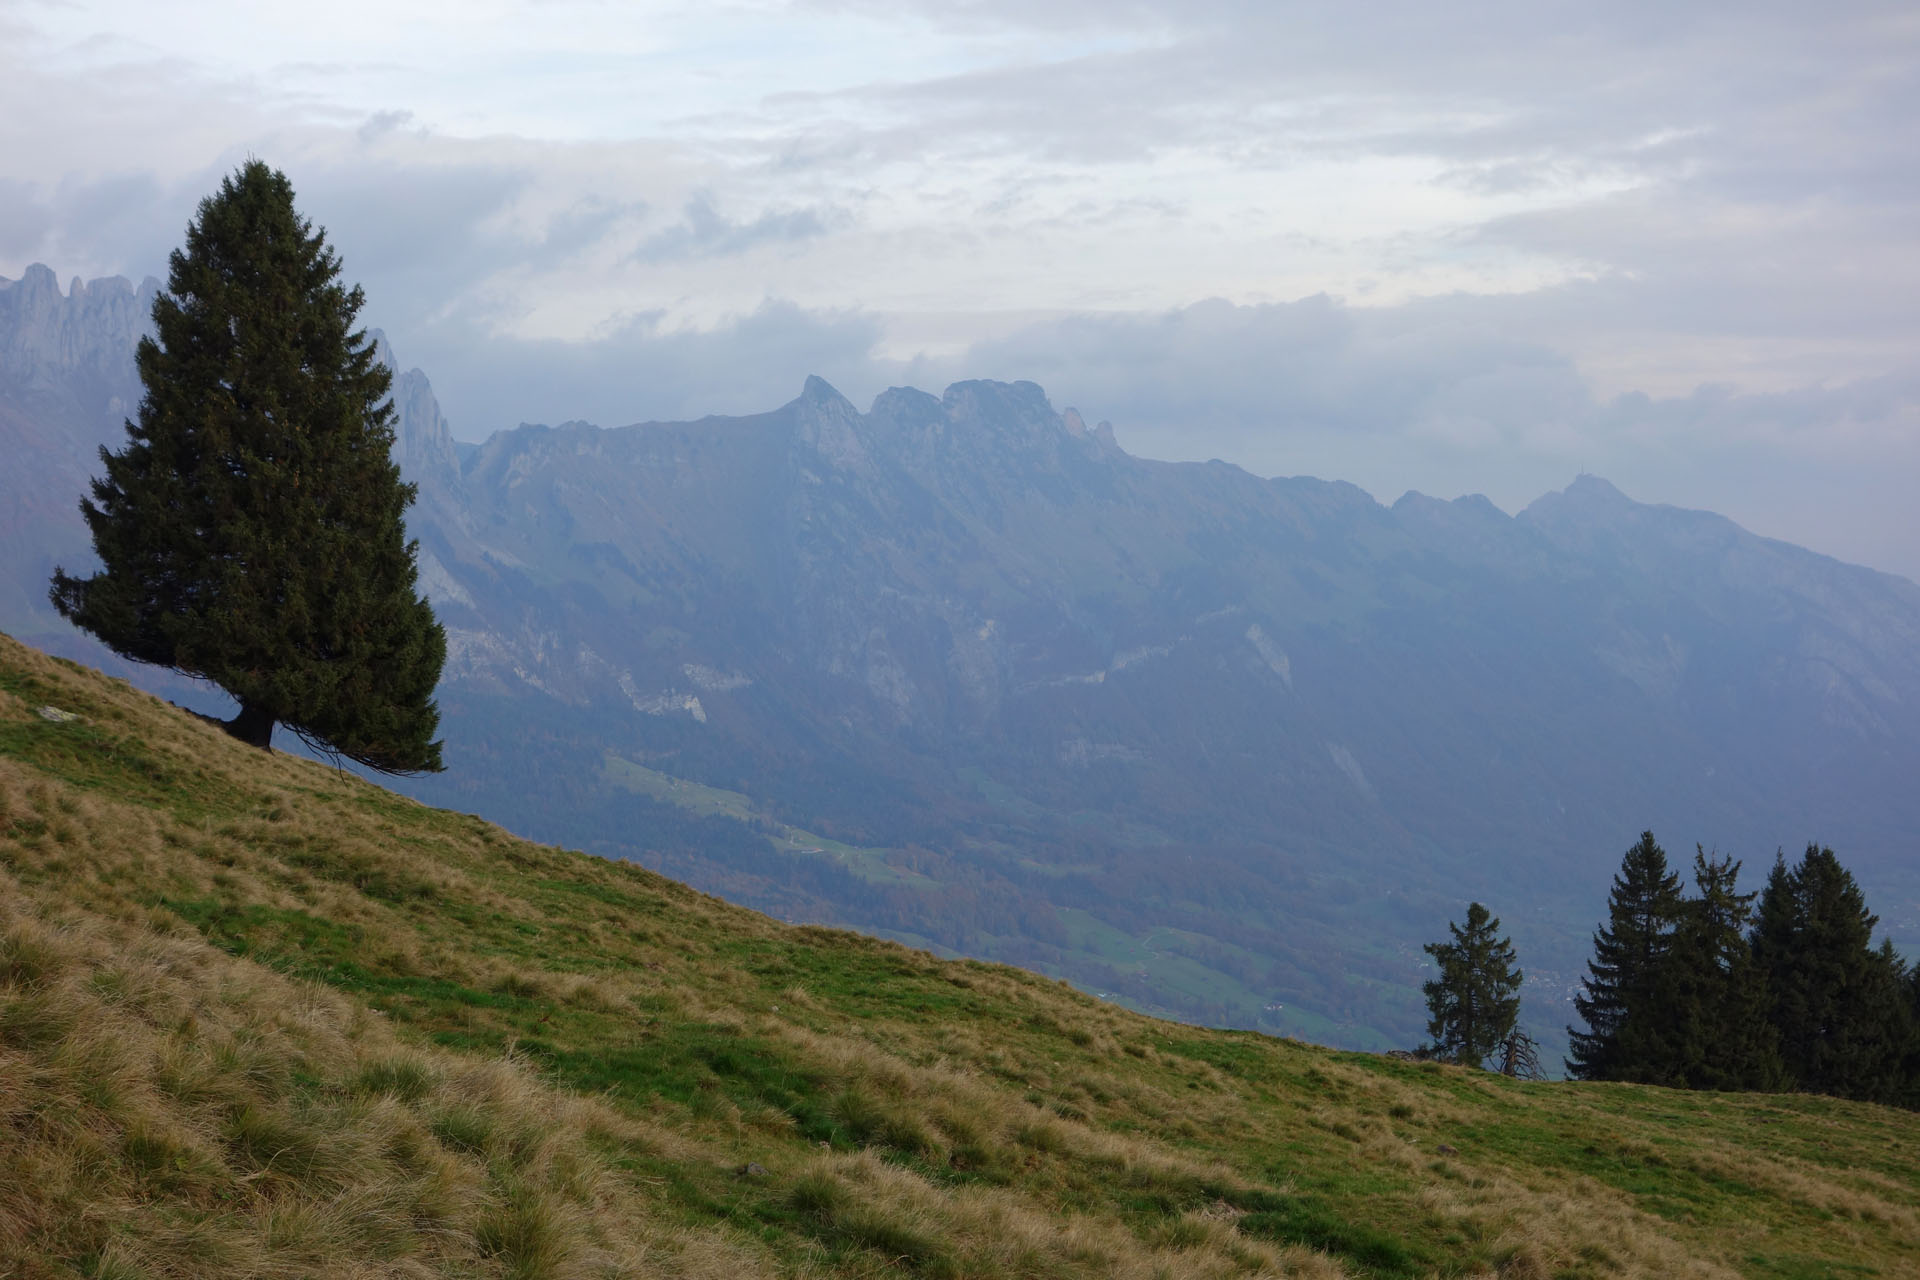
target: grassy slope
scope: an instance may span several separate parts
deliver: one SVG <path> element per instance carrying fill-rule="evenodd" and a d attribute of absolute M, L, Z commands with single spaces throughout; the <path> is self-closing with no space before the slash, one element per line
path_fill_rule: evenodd
<path fill-rule="evenodd" d="M 1145 1019 L 1022 971 L 935 958 L 860 936 L 782 925 L 637 869 L 520 841 L 474 818 L 429 809 L 311 763 L 255 752 L 133 690 L 0 638 L 0 1275 L 625 1275 L 1228 1276 L 1236 1275 L 1811 1276 L 1920 1273 L 1920 1116 L 1814 1098 L 1696 1095 L 1612 1086 L 1537 1085 Z M 78 713 L 69 723 L 41 719 L 42 704 Z"/>

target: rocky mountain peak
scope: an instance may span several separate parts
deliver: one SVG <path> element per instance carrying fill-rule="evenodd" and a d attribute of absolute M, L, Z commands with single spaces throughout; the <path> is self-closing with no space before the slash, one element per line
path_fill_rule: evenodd
<path fill-rule="evenodd" d="M 1089 428 L 1077 410 L 1055 411 L 1042 387 L 1032 382 L 964 381 L 950 385 L 939 398 L 912 387 L 892 387 L 880 393 L 864 416 L 833 386 L 817 376 L 809 376 L 799 397 L 785 408 L 793 416 L 795 440 L 836 468 L 870 475 L 876 458 L 883 457 L 915 474 L 954 468 L 997 470 L 1016 457 L 1049 469 L 1063 458 L 1121 454 L 1108 423 Z"/>
<path fill-rule="evenodd" d="M 941 399 L 913 387 L 890 387 L 877 396 L 867 416 L 881 427 L 928 426 L 944 418 L 944 408 Z"/>
<path fill-rule="evenodd" d="M 862 415 L 839 391 L 817 375 L 809 375 L 799 396 L 789 407 L 794 415 L 795 441 L 815 452 L 832 467 L 864 474 L 871 470 L 869 451 L 864 436 Z"/>
<path fill-rule="evenodd" d="M 375 328 L 369 332 L 375 343 L 377 358 L 393 375 L 391 398 L 397 416 L 395 454 L 405 478 L 421 485 L 424 493 L 437 489 L 453 494 L 461 488 L 460 469 L 455 441 L 426 374 L 416 367 L 403 372 L 384 331 Z"/>
<path fill-rule="evenodd" d="M 1074 431 L 1050 403 L 1043 389 L 1033 382 L 980 381 L 957 382 L 946 389 L 942 403 L 953 447 L 994 472 L 1018 457 L 1024 466 L 1055 470 L 1064 456 L 1085 454 L 1090 437 Z"/>
<path fill-rule="evenodd" d="M 851 411 L 853 407 L 839 391 L 823 378 L 811 373 L 805 380 L 799 400 L 803 403 L 823 405 L 844 406 Z"/>
<path fill-rule="evenodd" d="M 1564 492 L 1567 496 L 1589 502 L 1622 505 L 1630 504 L 1631 500 L 1615 486 L 1604 478 L 1592 473 L 1580 473 Z"/>
<path fill-rule="evenodd" d="M 1519 518 L 1535 524 L 1567 522 L 1585 523 L 1594 519 L 1615 517 L 1640 505 L 1602 477 L 1583 472 L 1563 490 L 1545 494 L 1523 509 Z"/>
<path fill-rule="evenodd" d="M 972 420 L 1004 427 L 1021 427 L 1029 429 L 1062 429 L 1061 417 L 1054 412 L 1043 389 L 1031 381 L 1006 382 L 971 380 L 949 385 L 942 398 L 950 416 L 962 420 Z"/>
<path fill-rule="evenodd" d="M 97 424 L 103 415 L 117 428 L 139 398 L 140 388 L 132 356 L 139 338 L 150 332 L 152 303 L 161 285 L 150 277 L 137 287 L 124 277 L 110 277 L 84 282 L 76 277 L 63 296 L 55 273 L 43 264 L 34 264 L 16 281 L 0 280 L 0 393 L 43 401 L 47 417 L 75 426 Z"/>

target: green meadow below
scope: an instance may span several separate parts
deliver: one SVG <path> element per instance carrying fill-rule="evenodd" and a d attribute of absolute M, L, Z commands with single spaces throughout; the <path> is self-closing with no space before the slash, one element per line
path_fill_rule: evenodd
<path fill-rule="evenodd" d="M 429 808 L 313 762 L 255 751 L 124 684 L 0 638 L 0 1276 L 631 1276 L 1226 1277 L 1230 1276 L 1819 1277 L 1920 1275 L 1920 1115 L 1815 1097 L 1681 1093 L 1631 1086 L 1537 1083 L 1151 1019 L 1026 971 L 930 954 L 856 934 L 784 925 L 636 867 L 520 840 L 474 817 Z M 628 785 L 667 786 L 642 770 Z"/>

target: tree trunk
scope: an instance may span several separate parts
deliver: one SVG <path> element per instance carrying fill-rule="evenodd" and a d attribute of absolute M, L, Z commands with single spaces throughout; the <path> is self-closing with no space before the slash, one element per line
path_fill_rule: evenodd
<path fill-rule="evenodd" d="M 222 723 L 229 734 L 250 745 L 266 750 L 271 750 L 271 738 L 276 721 L 274 717 L 265 710 L 255 705 L 243 702 L 239 711 L 233 719 Z"/>

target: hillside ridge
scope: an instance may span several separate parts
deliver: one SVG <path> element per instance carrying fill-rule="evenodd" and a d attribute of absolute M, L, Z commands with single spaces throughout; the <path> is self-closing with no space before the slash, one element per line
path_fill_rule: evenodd
<path fill-rule="evenodd" d="M 1820 1098 L 1686 1094 L 1630 1086 L 1541 1084 L 1155 1021 L 1017 969 L 936 957 L 868 937 L 778 923 L 640 869 L 518 839 L 475 817 L 429 808 L 317 763 L 256 751 L 126 685 L 0 637 L 0 1251 L 17 1275 L 960 1276 L 1814 1276 L 1845 1269 L 1892 1275 L 1920 1264 L 1920 1116 Z"/>

